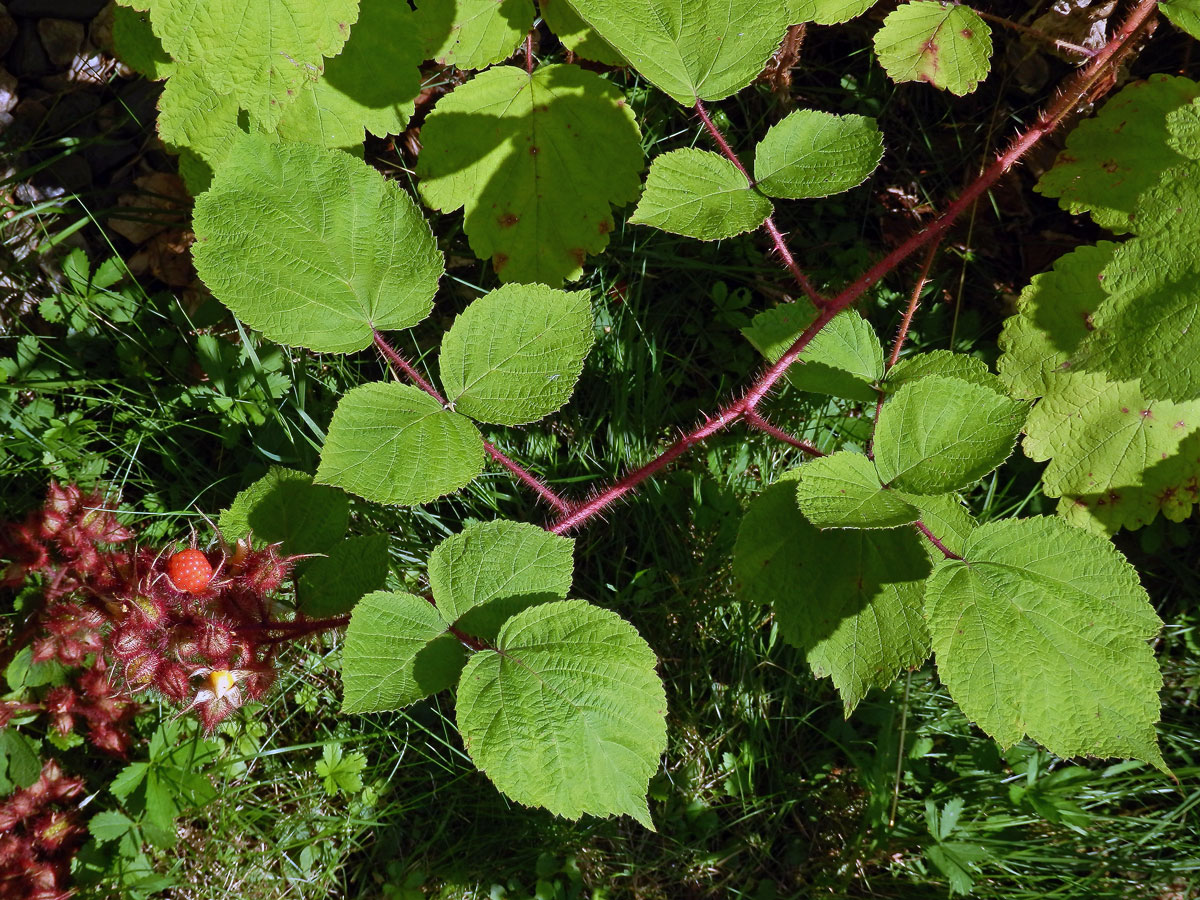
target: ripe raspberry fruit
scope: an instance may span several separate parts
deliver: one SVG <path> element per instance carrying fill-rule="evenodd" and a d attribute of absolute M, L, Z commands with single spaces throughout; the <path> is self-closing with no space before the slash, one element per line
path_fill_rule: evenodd
<path fill-rule="evenodd" d="M 175 553 L 168 562 L 167 573 L 170 580 L 177 590 L 187 593 L 197 593 L 205 589 L 212 579 L 214 570 L 204 553 L 197 549 L 187 549 Z"/>

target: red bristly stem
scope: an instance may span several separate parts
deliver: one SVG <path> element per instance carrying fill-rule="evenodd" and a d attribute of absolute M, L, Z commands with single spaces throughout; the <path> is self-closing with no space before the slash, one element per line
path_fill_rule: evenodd
<path fill-rule="evenodd" d="M 764 418 L 755 410 L 749 410 L 744 415 L 744 421 L 747 426 L 761 431 L 814 457 L 827 455 L 810 443 L 794 436 L 773 425 Z"/>
<path fill-rule="evenodd" d="M 826 302 L 825 298 L 818 292 L 800 268 L 790 251 L 782 233 L 777 226 L 772 215 L 767 216 L 763 226 L 770 237 L 777 255 L 809 299 L 818 307 Z M 723 134 L 712 120 L 701 100 L 697 99 L 694 107 L 706 129 L 725 157 L 731 161 L 747 179 L 748 184 L 754 185 L 754 179 L 735 153 Z"/>
<path fill-rule="evenodd" d="M 567 514 L 571 509 L 570 504 L 534 475 L 507 456 L 492 444 L 484 439 L 484 450 L 492 459 L 505 468 L 523 484 L 529 488 L 561 514 Z M 446 400 L 434 386 L 418 372 L 416 368 L 387 343 L 378 332 L 374 332 L 374 345 L 390 363 L 403 372 L 408 379 L 443 406 L 447 406 Z"/>
<path fill-rule="evenodd" d="M 928 281 L 929 272 L 941 242 L 940 239 L 931 243 L 929 247 L 919 275 L 890 354 L 887 364 L 888 369 L 895 365 L 907 336 L 913 317 L 919 305 L 922 293 Z"/>
<path fill-rule="evenodd" d="M 950 551 L 928 528 L 923 521 L 919 520 L 914 523 L 914 527 L 924 535 L 946 558 L 950 559 L 961 560 L 961 556 Z"/>
<path fill-rule="evenodd" d="M 1107 45 L 1098 50 L 1086 67 L 1074 75 L 1049 109 L 1014 141 L 937 219 L 902 243 L 851 283 L 839 295 L 823 304 L 817 318 L 781 357 L 754 382 L 742 398 L 727 405 L 721 412 L 667 447 L 659 456 L 624 476 L 547 527 L 558 535 L 583 525 L 699 443 L 755 409 L 823 327 L 921 247 L 941 238 L 953 223 L 1033 147 L 1067 117 L 1077 104 L 1088 97 L 1106 74 L 1110 63 L 1125 51 L 1132 38 L 1145 26 L 1157 7 L 1158 0 L 1141 0 Z M 714 126 L 710 131 L 731 161 L 737 157 Z M 697 111 L 704 121 L 708 116 L 698 102 Z"/>
<path fill-rule="evenodd" d="M 350 621 L 349 614 L 321 619 L 300 619 L 284 622 L 272 621 L 242 626 L 236 629 L 238 633 L 249 632 L 279 632 L 261 640 L 260 643 L 279 643 L 296 639 L 320 632 L 345 627 Z"/>

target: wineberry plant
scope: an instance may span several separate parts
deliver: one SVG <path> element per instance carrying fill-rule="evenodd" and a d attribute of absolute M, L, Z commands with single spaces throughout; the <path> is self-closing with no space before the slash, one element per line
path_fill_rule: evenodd
<path fill-rule="evenodd" d="M 1163 680 L 1151 644 L 1163 626 L 1134 567 L 1111 540 L 1117 532 L 1190 517 L 1200 497 L 1200 82 L 1169 73 L 1124 83 L 1123 67 L 1168 27 L 1200 37 L 1200 6 L 1191 0 L 1132 0 L 1101 37 L 1082 44 L 1041 36 L 1072 65 L 1035 120 L 1004 138 L 977 177 L 864 270 L 818 284 L 776 219 L 778 209 L 850 191 L 870 178 L 889 152 L 889 136 L 870 115 L 792 108 L 759 133 L 735 133 L 716 105 L 747 89 L 770 65 L 804 65 L 800 48 L 876 7 L 874 0 L 426 0 L 120 0 L 113 27 L 117 54 L 148 77 L 164 81 L 157 130 L 195 196 L 192 257 L 202 283 L 242 323 L 268 340 L 316 356 L 375 354 L 389 376 L 346 390 L 327 424 L 315 473 L 275 467 L 218 515 L 216 545 L 96 551 L 89 540 L 123 544 L 133 536 L 105 515 L 83 523 L 78 491 L 55 486 L 42 517 L 12 532 L 6 584 L 38 572 L 49 585 L 32 658 L 87 665 L 134 692 L 151 691 L 211 732 L 225 716 L 270 691 L 284 642 L 343 628 L 341 716 L 391 712 L 446 691 L 469 759 L 511 800 L 567 818 L 624 815 L 655 828 L 648 792 L 667 745 L 669 716 L 660 655 L 621 614 L 573 591 L 578 535 L 639 501 L 639 489 L 716 433 L 740 427 L 745 441 L 781 442 L 807 458 L 790 470 L 762 474 L 770 484 L 745 510 L 730 562 L 741 602 L 769 609 L 772 627 L 836 688 L 848 718 L 868 694 L 932 659 L 942 685 L 972 723 L 1005 748 L 1027 737 L 1057 756 L 1138 759 L 1171 776 L 1156 734 Z M 788 298 L 766 300 L 741 332 L 764 362 L 686 431 L 610 483 L 560 490 L 487 438 L 501 428 L 537 428 L 570 402 L 597 336 L 593 296 L 573 289 L 620 226 L 711 243 L 758 231 L 791 284 Z M 952 226 L 1057 129 L 1071 132 L 1035 188 L 1108 233 L 1067 253 L 1026 286 L 1004 322 L 995 372 L 977 356 L 907 346 L 934 260 Z M 889 6 L 867 50 L 893 83 L 963 98 L 989 76 L 999 19 L 981 3 L 910 0 Z M 490 467 L 536 497 L 542 518 L 475 521 L 427 548 L 422 591 L 386 591 L 387 534 L 347 537 L 350 502 L 413 507 L 465 490 Z M 419 359 L 400 349 L 432 314 L 446 280 L 445 233 L 457 227 L 500 285 L 471 301 Z M 97 747 L 120 753 L 129 692 L 114 700 L 82 677 L 7 712 L 46 713 L 62 733 L 84 720 Z M 1040 464 L 1040 492 L 1058 501 L 1057 514 L 974 518 L 963 497 L 1017 455 Z M 704 142 L 646 157 L 644 134 L 626 93 L 635 80 L 694 115 Z M 768 400 L 782 388 L 855 406 L 864 430 L 801 438 L 794 422 L 768 418 Z M 911 279 L 901 330 L 881 338 L 856 305 L 893 275 Z M 364 138 L 402 134 L 414 116 L 420 127 L 414 168 L 394 178 L 363 158 Z M 540 62 L 537 41 L 552 33 L 566 49 L 564 61 Z M 59 800 L 76 789 L 47 768 L 45 794 Z M 66 561 L 52 571 L 47 540 Z"/>

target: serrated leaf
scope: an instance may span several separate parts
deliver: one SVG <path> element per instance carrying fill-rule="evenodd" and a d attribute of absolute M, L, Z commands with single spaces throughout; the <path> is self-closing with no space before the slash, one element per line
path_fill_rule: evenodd
<path fill-rule="evenodd" d="M 198 68 L 183 68 L 169 78 L 159 99 L 158 129 L 161 139 L 173 149 L 179 151 L 188 150 L 205 162 L 210 173 L 221 168 L 235 145 L 246 134 L 237 125 L 238 111 L 237 99 L 230 94 L 223 94 L 215 90 Z"/>
<path fill-rule="evenodd" d="M 383 587 L 388 573 L 388 537 L 383 533 L 348 538 L 330 546 L 326 556 L 310 561 L 296 585 L 297 601 L 300 611 L 313 618 L 331 617 L 347 612 L 367 593 Z"/>
<path fill-rule="evenodd" d="M 1071 132 L 1053 167 L 1042 176 L 1034 190 L 1058 200 L 1062 208 L 1074 214 L 1088 211 L 1097 224 L 1117 233 L 1140 230 L 1134 216 L 1137 197 L 1157 182 L 1165 170 L 1184 161 L 1184 157 L 1170 145 L 1167 114 L 1200 96 L 1200 85 L 1188 78 L 1160 74 L 1129 84 L 1104 104 L 1097 115 L 1080 123 Z"/>
<path fill-rule="evenodd" d="M 939 675 L 964 712 L 1005 747 L 1028 735 L 1059 756 L 1137 757 L 1165 770 L 1155 732 L 1162 681 L 1149 642 L 1162 627 L 1134 569 L 1106 539 L 1070 526 L 1058 519 L 1038 517 L 990 522 L 974 530 L 966 542 L 963 560 L 946 559 L 935 568 L 926 590 L 926 607 Z"/>
<path fill-rule="evenodd" d="M 1111 533 L 1120 528 L 1137 529 L 1153 520 L 1160 511 L 1169 519 L 1180 522 L 1187 518 L 1200 498 L 1200 399 L 1177 404 L 1145 397 L 1137 382 L 1112 382 L 1095 373 L 1074 372 L 1057 376 L 1051 392 L 1029 413 L 1023 449 L 1031 459 L 1050 462 L 1042 477 L 1042 490 L 1048 497 L 1060 497 L 1059 511 L 1070 523 Z"/>
<path fill-rule="evenodd" d="M 358 14 L 358 0 L 331 0 L 319 3 L 302 0 L 155 0 L 151 10 L 152 25 L 166 52 L 184 67 L 200 67 L 206 80 L 220 92 L 232 94 L 255 126 L 272 129 L 283 110 L 299 91 L 309 89 L 321 72 L 326 58 L 339 53 Z"/>
<path fill-rule="evenodd" d="M 624 66 L 628 64 L 616 49 L 596 33 L 572 8 L 568 0 L 539 0 L 538 6 L 545 23 L 559 40 L 574 54 L 578 57 L 612 66 Z"/>
<path fill-rule="evenodd" d="M 321 483 L 331 484 L 374 502 L 407 505 L 426 503 L 466 486 L 482 471 L 484 459 L 483 440 L 477 428 L 464 416 L 443 408 L 436 400 L 415 387 L 394 383 L 368 383 L 345 393 L 337 405 L 327 434 L 315 480 Z"/>
<path fill-rule="evenodd" d="M 490 260 L 502 281 L 541 282 L 552 286 L 580 277 L 585 257 L 606 247 L 613 224 L 610 206 L 626 204 L 637 196 L 644 159 L 637 122 L 619 90 L 600 76 L 571 65 L 545 65 L 531 75 L 513 66 L 494 66 L 442 98 L 422 126 L 422 150 L 417 163 L 418 189 L 426 205 L 444 212 L 464 208 L 464 225 L 474 254 Z"/>
<path fill-rule="evenodd" d="M 365 130 L 378 137 L 401 133 L 413 111 L 415 99 L 421 88 L 420 63 L 429 56 L 415 33 L 417 16 L 406 3 L 389 0 L 360 0 L 360 12 L 343 51 L 326 64 L 325 71 L 310 90 L 300 92 L 283 112 L 274 132 L 284 141 L 307 141 L 331 148 L 361 148 Z M 443 3 L 423 4 L 421 8 L 442 7 Z"/>
<path fill-rule="evenodd" d="M 877 0 L 787 0 L 791 21 L 796 24 L 812 22 L 821 25 L 841 24 L 864 13 L 874 5 Z"/>
<path fill-rule="evenodd" d="M 218 524 L 223 539 L 230 544 L 249 534 L 253 535 L 256 545 L 280 542 L 284 554 L 322 553 L 329 550 L 345 533 L 349 518 L 349 500 L 343 492 L 327 486 L 313 484 L 313 475 L 273 465 L 264 477 L 239 493 L 228 508 L 219 515 Z"/>
<path fill-rule="evenodd" d="M 508 617 L 531 605 L 566 597 L 572 581 L 574 541 L 551 533 L 533 525 L 504 520 L 495 520 L 487 523 L 473 523 L 438 545 L 429 558 L 428 575 L 431 591 L 441 613 L 449 622 L 456 622 L 468 633 L 492 640 Z"/>
<path fill-rule="evenodd" d="M 92 817 L 88 822 L 88 831 L 99 845 L 122 837 L 136 825 L 128 816 L 118 810 L 103 810 Z"/>
<path fill-rule="evenodd" d="M 890 528 L 915 522 L 920 516 L 919 511 L 892 491 L 882 487 L 873 462 L 865 456 L 847 450 L 807 462 L 800 469 L 797 501 L 805 517 L 818 528 Z"/>
<path fill-rule="evenodd" d="M 872 687 L 887 687 L 901 669 L 919 666 L 930 652 L 922 611 L 923 584 L 931 565 L 913 529 L 819 531 L 803 516 L 795 501 L 795 480 L 802 475 L 802 467 L 787 474 L 752 502 L 739 530 L 732 564 L 740 598 L 749 602 L 771 604 L 783 638 L 804 651 L 816 677 L 831 677 L 841 696 L 847 717 Z"/>
<path fill-rule="evenodd" d="M 531 423 L 559 409 L 570 398 L 594 339 L 591 303 L 587 292 L 568 293 L 540 285 L 506 285 L 475 300 L 459 315 L 443 339 L 439 365 L 445 393 L 455 409 L 479 421 L 509 426 Z"/>
<path fill-rule="evenodd" d="M 684 106 L 693 106 L 697 100 L 715 101 L 728 97 L 749 84 L 760 73 L 784 37 L 789 17 L 783 3 L 752 0 L 569 0 L 574 10 L 651 82 Z"/>
<path fill-rule="evenodd" d="M 971 93 L 989 72 L 992 45 L 989 26 L 977 13 L 965 6 L 933 0 L 913 0 L 903 4 L 888 15 L 874 40 L 875 51 L 881 65 L 895 82 L 923 81 L 960 96 Z"/>
<path fill-rule="evenodd" d="M 347 795 L 354 795 L 364 789 L 361 774 L 367 763 L 367 757 L 359 751 L 345 754 L 340 744 L 326 743 L 322 751 L 322 759 L 316 763 L 315 770 L 318 777 L 322 778 L 326 796 L 335 796 L 339 791 Z"/>
<path fill-rule="evenodd" d="M 0 730 L 0 758 L 7 758 L 7 778 L 21 788 L 28 788 L 38 780 L 43 766 L 38 756 L 39 743 L 10 727 Z"/>
<path fill-rule="evenodd" d="M 940 494 L 970 485 L 1003 463 L 1010 455 L 1029 407 L 989 388 L 953 377 L 929 376 L 901 387 L 884 405 L 878 419 L 873 450 L 876 466 L 883 483 L 918 494 Z"/>
<path fill-rule="evenodd" d="M 1200 2 L 1196 0 L 1161 0 L 1158 7 L 1174 25 L 1194 37 L 1200 39 Z"/>
<path fill-rule="evenodd" d="M 649 782 L 666 747 L 666 695 L 655 670 L 656 656 L 632 626 L 614 613 L 577 600 L 551 602 L 524 610 L 505 623 L 497 638 L 497 649 L 477 652 L 469 661 L 459 684 L 456 713 L 458 726 L 472 759 L 507 796 L 524 805 L 542 806 L 564 818 L 577 819 L 584 813 L 600 816 L 627 814 L 653 829 L 646 797 Z"/>
<path fill-rule="evenodd" d="M 212 188 L 197 199 L 193 223 L 198 240 L 191 250 L 198 273 L 215 295 L 241 319 L 273 340 L 322 352 L 351 352 L 371 345 L 372 331 L 408 328 L 427 316 L 444 265 L 431 231 L 416 205 L 399 187 L 362 161 L 345 153 L 300 143 L 272 144 L 260 136 L 246 136 L 236 143 L 213 181 Z"/>
<path fill-rule="evenodd" d="M 967 537 L 977 525 L 971 513 L 957 494 L 923 495 L 896 491 L 899 497 L 919 510 L 922 522 L 943 545 L 953 553 L 961 555 Z M 929 541 L 925 543 L 933 562 L 940 561 L 945 555 Z"/>
<path fill-rule="evenodd" d="M 1005 389 L 1004 383 L 989 371 L 986 363 L 977 358 L 946 350 L 936 350 L 903 358 L 887 372 L 883 386 L 886 393 L 893 393 L 905 384 L 933 375 L 953 377 L 1003 393 Z"/>
<path fill-rule="evenodd" d="M 733 163 L 716 153 L 690 148 L 685 148 L 658 155 L 652 162 L 642 197 L 628 221 L 632 224 L 649 225 L 668 232 L 702 240 L 713 240 L 731 237 L 760 227 L 773 210 L 770 200 L 752 188 L 746 177 Z"/>
<path fill-rule="evenodd" d="M 534 9 L 530 0 L 440 0 L 440 2 L 423 2 L 416 5 L 416 18 L 423 45 L 423 56 L 443 65 L 452 65 L 461 69 L 480 69 L 511 56 L 534 23 Z"/>
<path fill-rule="evenodd" d="M 352 613 L 346 634 L 342 665 L 343 695 L 342 712 L 347 713 L 367 713 L 398 709 L 452 686 L 465 662 L 463 647 L 448 631 L 448 624 L 430 602 L 411 594 L 380 592 L 370 593 L 360 601 Z"/>
<path fill-rule="evenodd" d="M 813 338 L 787 376 L 790 383 L 798 389 L 867 402 L 875 401 L 877 395 L 872 385 L 884 375 L 882 347 L 873 329 L 854 309 L 848 309 L 838 314 Z M 756 315 L 750 326 L 741 330 L 747 338 L 771 363 L 776 362 L 816 318 L 816 312 L 807 301 L 799 301 L 770 309 Z"/>
<path fill-rule="evenodd" d="M 146 775 L 149 766 L 149 762 L 141 761 L 128 764 L 113 778 L 109 785 L 109 792 L 120 801 L 126 800 L 136 788 L 140 786 Z"/>
<path fill-rule="evenodd" d="M 162 80 L 174 74 L 176 67 L 153 32 L 148 13 L 118 5 L 113 9 L 112 36 L 114 54 L 123 62 L 140 74 L 152 80 Z"/>
<path fill-rule="evenodd" d="M 796 110 L 772 127 L 757 146 L 754 163 L 754 175 L 757 187 L 770 196 L 794 199 L 824 197 L 850 189 L 862 183 L 878 166 L 883 154 L 883 138 L 874 119 L 856 115 L 835 115 L 815 110 Z"/>

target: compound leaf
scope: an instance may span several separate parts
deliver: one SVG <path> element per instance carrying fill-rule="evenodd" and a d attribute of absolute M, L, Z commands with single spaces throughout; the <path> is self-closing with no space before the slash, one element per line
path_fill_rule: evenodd
<path fill-rule="evenodd" d="M 1011 453 L 1027 412 L 1027 406 L 991 389 L 953 377 L 931 376 L 904 385 L 885 403 L 878 419 L 874 446 L 875 462 L 882 481 L 897 488 L 921 494 L 940 494 L 970 485 L 1003 463 Z"/>
<path fill-rule="evenodd" d="M 989 371 L 986 363 L 977 358 L 946 350 L 936 350 L 917 354 L 900 359 L 887 373 L 883 385 L 885 392 L 893 393 L 905 384 L 933 375 L 954 377 L 975 384 L 990 388 L 1000 393 L 1004 393 L 1004 383 Z"/>
<path fill-rule="evenodd" d="M 309 90 L 323 70 L 324 58 L 336 55 L 342 48 L 358 15 L 358 0 L 222 0 L 154 0 L 151 11 L 152 27 L 167 53 L 182 67 L 197 67 L 218 92 L 232 94 L 255 126 L 270 130 L 299 91 Z"/>
<path fill-rule="evenodd" d="M 697 100 L 715 101 L 728 97 L 749 84 L 760 73 L 785 36 L 789 16 L 783 3 L 754 0 L 569 0 L 574 10 L 648 80 L 684 106 L 693 107 Z"/>
<path fill-rule="evenodd" d="M 632 224 L 649 225 L 668 232 L 702 240 L 714 240 L 729 237 L 759 228 L 771 213 L 772 205 L 769 199 L 752 189 L 746 177 L 733 163 L 716 153 L 690 148 L 685 148 L 658 155 L 652 162 L 643 196 L 628 221 Z"/>
<path fill-rule="evenodd" d="M 121 837 L 134 828 L 136 824 L 127 815 L 117 810 L 103 810 L 91 818 L 88 822 L 88 831 L 98 844 L 103 844 Z"/>
<path fill-rule="evenodd" d="M 505 619 L 524 608 L 553 599 L 565 598 L 572 581 L 574 540 L 550 533 L 534 525 L 504 520 L 469 524 L 462 532 L 443 541 L 434 550 L 429 559 L 428 576 L 431 590 L 440 612 L 449 622 L 458 622 L 469 633 L 492 640 Z"/>
<path fill-rule="evenodd" d="M 366 595 L 354 609 L 346 632 L 342 666 L 344 693 L 342 707 L 343 713 L 367 713 L 398 709 L 452 686 L 466 661 L 462 646 L 448 631 L 448 624 L 428 601 L 411 594 L 379 591 Z"/>
<path fill-rule="evenodd" d="M 478 430 L 468 418 L 442 407 L 436 400 L 415 387 L 394 383 L 369 383 L 353 389 L 342 397 L 332 417 L 316 476 L 318 482 L 335 485 L 374 502 L 407 505 L 425 503 L 464 487 L 482 471 L 484 459 L 483 442 Z"/>
<path fill-rule="evenodd" d="M 864 13 L 874 5 L 877 0 L 787 0 L 791 20 L 794 24 L 811 22 L 821 25 L 841 24 Z"/>
<path fill-rule="evenodd" d="M 256 545 L 280 543 L 283 554 L 325 553 L 344 536 L 349 520 L 349 500 L 345 493 L 332 487 L 313 484 L 313 477 L 306 473 L 282 467 L 272 466 L 265 476 L 239 493 L 228 508 L 220 514 L 218 522 L 223 541 L 232 543 L 251 534 Z"/>
<path fill-rule="evenodd" d="M 416 16 L 425 41 L 423 56 L 443 65 L 452 65 L 460 69 L 480 69 L 505 59 L 512 54 L 533 25 L 534 9 L 530 0 L 424 0 L 417 5 Z"/>
<path fill-rule="evenodd" d="M 1072 213 L 1089 212 L 1096 223 L 1116 233 L 1140 230 L 1134 219 L 1135 205 L 1140 194 L 1155 184 L 1165 170 L 1184 161 L 1184 157 L 1170 145 L 1167 115 L 1200 95 L 1200 85 L 1187 78 L 1160 74 L 1129 84 L 1104 104 L 1097 115 L 1075 126 L 1052 168 L 1041 177 L 1034 189 L 1047 196 L 1057 198 L 1062 208 Z"/>
<path fill-rule="evenodd" d="M 787 474 L 751 503 L 738 534 L 732 563 L 740 597 L 749 602 L 772 604 L 776 621 L 785 640 L 803 649 L 816 677 L 831 677 L 842 698 L 847 716 L 872 687 L 887 687 L 901 669 L 919 666 L 929 654 L 929 641 L 922 610 L 924 581 L 930 571 L 930 561 L 913 529 L 819 531 L 803 516 L 795 501 L 796 480 L 808 464 Z"/>
<path fill-rule="evenodd" d="M 517 425 L 533 422 L 560 408 L 570 398 L 594 339 L 591 303 L 586 292 L 567 293 L 541 285 L 506 285 L 474 301 L 459 315 L 444 338 L 439 363 L 443 387 L 455 409 L 480 421 L 496 424 Z"/>
<path fill-rule="evenodd" d="M 296 596 L 299 609 L 307 616 L 317 618 L 336 616 L 351 610 L 365 594 L 383 587 L 388 573 L 388 538 L 386 534 L 372 534 L 347 538 L 331 546 L 326 555 L 312 560 L 305 567 L 296 585 Z"/>
<path fill-rule="evenodd" d="M 924 81 L 959 96 L 972 92 L 989 71 L 992 46 L 989 27 L 978 14 L 966 6 L 942 3 L 937 0 L 914 0 L 900 6 L 888 15 L 874 40 L 875 51 L 881 65 L 895 82 Z"/>
<path fill-rule="evenodd" d="M 441 99 L 422 127 L 422 149 L 417 165 L 420 195 L 428 206 L 448 213 L 462 206 L 471 247 L 478 257 L 490 260 L 502 281 L 539 282 L 554 286 L 579 277 L 587 254 L 601 252 L 613 227 L 610 205 L 622 206 L 636 197 L 644 159 L 638 126 L 620 91 L 598 75 L 572 65 L 546 65 L 529 74 L 510 65 L 490 68 Z"/>
<path fill-rule="evenodd" d="M 482 650 L 472 657 L 462 675 L 457 698 L 457 722 L 471 757 L 505 795 L 522 804 L 542 806 L 560 816 L 575 820 L 585 813 L 600 816 L 627 814 L 652 829 L 646 791 L 666 745 L 665 692 L 655 670 L 656 656 L 633 627 L 614 613 L 575 599 L 538 605 L 512 616 L 499 632 L 496 651 Z"/>
<path fill-rule="evenodd" d="M 874 119 L 856 115 L 835 115 L 815 110 L 796 110 L 774 125 L 759 143 L 755 153 L 754 172 L 757 187 L 770 196 L 794 199 L 824 197 L 850 189 L 862 183 L 878 166 L 883 154 L 883 138 Z"/>
<path fill-rule="evenodd" d="M 398 187 L 364 162 L 342 152 L 300 143 L 272 144 L 262 137 L 248 135 L 237 142 L 213 180 L 212 188 L 197 199 L 194 220 L 197 241 L 192 250 L 196 269 L 211 291 L 243 321 L 279 342 L 325 352 L 351 352 L 371 345 L 374 330 L 409 328 L 427 315 L 444 265 L 431 231 L 414 202 Z"/>
<path fill-rule="evenodd" d="M 801 467 L 797 495 L 799 507 L 809 521 L 818 528 L 889 528 L 914 522 L 920 517 L 920 512 L 894 492 L 882 486 L 873 462 L 865 456 L 847 450 L 810 461 Z"/>
<path fill-rule="evenodd" d="M 1137 757 L 1165 770 L 1155 732 L 1162 679 L 1148 642 L 1161 626 L 1135 570 L 1107 540 L 1051 517 L 991 521 L 968 535 L 962 560 L 945 559 L 934 569 L 925 592 L 928 621 L 940 677 L 964 712 L 1005 747 L 1027 735 L 1060 756 Z"/>

